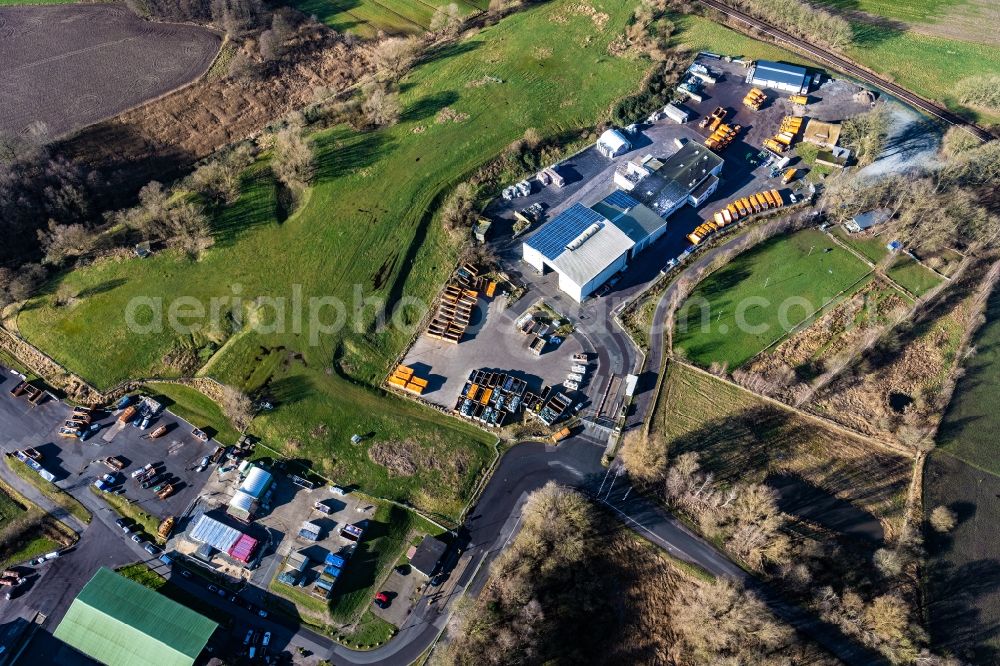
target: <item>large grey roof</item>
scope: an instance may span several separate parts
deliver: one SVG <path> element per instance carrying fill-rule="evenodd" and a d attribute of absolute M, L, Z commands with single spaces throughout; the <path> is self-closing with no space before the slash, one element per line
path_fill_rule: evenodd
<path fill-rule="evenodd" d="M 807 75 L 807 71 L 804 67 L 772 61 L 760 60 L 755 63 L 756 68 L 753 77 L 756 79 L 767 80 L 795 86 L 802 86 Z"/>
<path fill-rule="evenodd" d="M 633 200 L 633 205 L 627 207 L 615 204 L 615 192 L 591 207 L 596 211 L 611 221 L 614 225 L 618 227 L 636 244 L 640 243 L 665 225 L 666 221 L 646 206 Z"/>

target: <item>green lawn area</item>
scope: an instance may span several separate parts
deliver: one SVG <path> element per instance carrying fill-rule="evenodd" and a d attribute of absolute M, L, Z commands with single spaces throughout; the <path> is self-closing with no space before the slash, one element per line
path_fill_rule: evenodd
<path fill-rule="evenodd" d="M 18 503 L 15 499 L 5 492 L 0 491 L 0 531 L 8 525 L 14 520 L 25 513 L 27 509 Z"/>
<path fill-rule="evenodd" d="M 846 50 L 847 55 L 892 81 L 929 99 L 937 101 L 956 111 L 964 111 L 987 123 L 1000 121 L 1000 115 L 965 109 L 954 96 L 953 89 L 956 82 L 967 77 L 1000 71 L 1000 50 L 994 46 L 953 40 L 867 25 L 855 24 L 856 44 Z"/>
<path fill-rule="evenodd" d="M 318 163 L 317 181 L 304 207 L 284 222 L 277 221 L 274 184 L 259 165 L 245 180 L 242 199 L 216 218 L 217 244 L 197 263 L 165 251 L 145 260 L 105 261 L 72 272 L 60 278 L 80 295 L 77 304 L 59 309 L 48 294 L 28 304 L 17 322 L 23 335 L 81 375 L 104 388 L 129 377 L 175 376 L 182 373 L 162 359 L 181 350 L 202 360 L 214 353 L 204 373 L 248 390 L 265 385 L 279 408 L 256 419 L 251 431 L 290 455 L 314 461 L 314 468 L 343 484 L 357 484 L 371 494 L 409 501 L 437 515 L 457 516 L 491 454 L 493 438 L 475 428 L 374 388 L 409 340 L 422 308 L 394 309 L 403 298 L 429 304 L 455 264 L 458 249 L 433 217 L 441 196 L 533 126 L 543 136 L 573 134 L 607 118 L 615 101 L 637 89 L 648 67 L 643 61 L 609 56 L 607 47 L 624 28 L 633 8 L 608 0 L 591 3 L 610 18 L 599 26 L 571 0 L 558 0 L 517 13 L 436 55 L 403 79 L 402 121 L 394 127 L 363 134 L 340 126 L 312 136 Z M 125 314 L 131 299 L 162 299 L 164 311 L 179 296 L 191 296 L 210 310 L 211 299 L 233 299 L 238 292 L 243 304 L 223 303 L 222 314 L 239 311 L 245 321 L 272 322 L 274 313 L 250 307 L 259 296 L 288 298 L 286 326 L 237 328 L 224 316 L 221 324 L 181 334 L 165 323 L 161 330 L 140 332 L 125 325 Z M 367 447 L 376 442 L 409 442 L 433 453 L 434 466 L 407 477 L 392 477 L 368 458 Z M 337 299 L 349 314 L 346 325 L 328 333 L 308 324 L 311 299 Z M 462 122 L 435 122 L 436 113 L 445 106 L 470 116 Z M 300 331 L 291 321 L 295 293 L 302 293 L 305 322 Z M 321 301 L 313 311 L 321 323 L 333 322 L 337 310 Z M 384 301 L 397 316 L 384 325 L 371 301 Z M 371 434 L 362 446 L 349 443 L 355 433 Z M 136 321 L 150 323 L 149 308 L 143 308 Z M 476 85 L 492 75 L 504 83 Z"/>
<path fill-rule="evenodd" d="M 935 23 L 949 9 L 966 4 L 964 0 L 911 0 L 907 2 L 901 2 L 897 0 L 819 0 L 819 4 L 827 6 L 833 9 L 848 10 L 859 10 L 876 16 L 880 16 L 912 24 L 917 23 Z"/>
<path fill-rule="evenodd" d="M 880 236 L 872 236 L 865 233 L 859 233 L 853 234 L 846 231 L 842 225 L 837 225 L 830 231 L 834 236 L 845 244 L 853 249 L 873 263 L 877 263 L 884 259 L 888 252 L 887 246 L 888 240 Z"/>
<path fill-rule="evenodd" d="M 53 484 L 42 478 L 33 470 L 16 458 L 4 456 L 5 464 L 20 477 L 29 483 L 45 495 L 56 504 L 85 524 L 90 522 L 91 514 L 79 501 Z"/>
<path fill-rule="evenodd" d="M 308 15 L 313 15 L 332 28 L 341 32 L 350 32 L 362 37 L 374 37 L 379 30 L 392 34 L 402 33 L 413 34 L 423 33 L 429 28 L 435 9 L 440 6 L 447 6 L 451 1 L 455 1 L 464 16 L 486 9 L 486 0 L 292 0 L 288 3 Z"/>
<path fill-rule="evenodd" d="M 817 230 L 809 229 L 791 235 L 774 238 L 741 255 L 702 281 L 678 313 L 675 347 L 694 363 L 707 366 L 713 362 L 724 363 L 731 369 L 738 367 L 820 310 L 830 306 L 862 286 L 862 280 L 870 271 L 866 265 Z"/>
<path fill-rule="evenodd" d="M 12 487 L 0 480 L 0 569 L 16 564 L 23 563 L 40 555 L 54 551 L 71 544 L 75 537 L 73 531 L 47 514 Z"/>
<path fill-rule="evenodd" d="M 671 20 L 675 22 L 676 30 L 673 39 L 674 45 L 684 45 L 693 52 L 704 50 L 722 55 L 739 56 L 750 59 L 772 59 L 809 66 L 817 65 L 802 56 L 774 45 L 759 41 L 699 16 L 693 15 L 671 15 Z"/>
<path fill-rule="evenodd" d="M 234 444 L 239 436 L 216 403 L 195 389 L 185 386 L 167 383 L 151 383 L 146 388 L 151 396 L 162 404 L 173 413 L 209 433 L 221 443 Z"/>
<path fill-rule="evenodd" d="M 147 539 L 160 543 L 164 541 L 156 534 L 162 520 L 142 510 L 140 506 L 133 503 L 122 496 L 101 492 L 90 484 L 89 489 L 104 501 L 121 516 L 131 519 L 141 527 Z"/>
<path fill-rule="evenodd" d="M 941 283 L 942 279 L 937 274 L 923 266 L 908 255 L 900 255 L 886 271 L 888 276 L 918 297 L 929 291 Z"/>
<path fill-rule="evenodd" d="M 994 290 L 988 303 L 987 322 L 976 335 L 973 344 L 977 352 L 964 362 L 965 374 L 959 381 L 938 433 L 938 448 L 978 468 L 1000 475 L 1000 439 L 996 436 L 1000 425 L 1000 376 L 996 369 L 1000 366 L 1000 290 Z"/>

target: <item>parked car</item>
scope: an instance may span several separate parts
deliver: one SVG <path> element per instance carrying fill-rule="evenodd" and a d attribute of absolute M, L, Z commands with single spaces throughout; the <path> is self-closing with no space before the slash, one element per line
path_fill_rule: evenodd
<path fill-rule="evenodd" d="M 159 551 L 158 547 L 151 543 L 147 543 L 144 547 L 144 550 L 151 555 L 156 556 Z"/>
<path fill-rule="evenodd" d="M 115 521 L 116 526 L 123 529 L 128 524 L 128 520 L 124 518 L 120 518 Z"/>
<path fill-rule="evenodd" d="M 265 632 L 265 633 L 262 640 L 261 645 L 265 647 L 269 645 L 271 634 L 270 632 Z"/>
<path fill-rule="evenodd" d="M 209 592 L 218 592 L 219 588 L 215 585 L 213 584 L 209 584 L 207 588 Z"/>
<path fill-rule="evenodd" d="M 143 542 L 143 537 L 141 533 L 137 532 L 131 536 L 131 540 L 137 544 Z"/>
<path fill-rule="evenodd" d="M 180 574 L 181 576 L 185 578 L 190 579 L 192 576 L 191 572 L 185 569 L 181 569 Z"/>
<path fill-rule="evenodd" d="M 379 608 L 383 609 L 387 608 L 390 604 L 390 600 L 388 595 L 384 592 L 379 592 L 375 597 L 374 602 Z"/>
<path fill-rule="evenodd" d="M 243 642 L 244 645 L 249 645 L 252 639 L 254 634 L 254 630 L 251 629 L 247 631 L 247 632 Z"/>
<path fill-rule="evenodd" d="M 258 611 L 258 615 L 263 618 L 266 618 L 268 615 L 268 611 L 262 609 Z"/>

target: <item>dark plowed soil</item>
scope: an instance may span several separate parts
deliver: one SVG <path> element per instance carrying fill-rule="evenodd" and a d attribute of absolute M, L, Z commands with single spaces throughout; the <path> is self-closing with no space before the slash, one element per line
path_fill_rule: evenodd
<path fill-rule="evenodd" d="M 36 120 L 44 123 L 51 139 L 104 119 L 175 89 L 198 77 L 209 67 L 222 42 L 219 35 L 199 26 L 145 22 L 118 4 L 1 7 L 0 15 L 0 133 L 24 133 Z"/>

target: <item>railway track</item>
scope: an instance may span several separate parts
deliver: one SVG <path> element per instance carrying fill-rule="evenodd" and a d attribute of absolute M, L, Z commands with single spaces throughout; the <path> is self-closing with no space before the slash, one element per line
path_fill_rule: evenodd
<path fill-rule="evenodd" d="M 832 65 L 836 68 L 885 92 L 953 126 L 959 127 L 982 141 L 987 142 L 994 138 L 988 131 L 954 113 L 866 70 L 838 55 L 824 50 L 771 25 L 716 0 L 697 0 L 703 5 L 757 29 L 806 53 Z"/>

